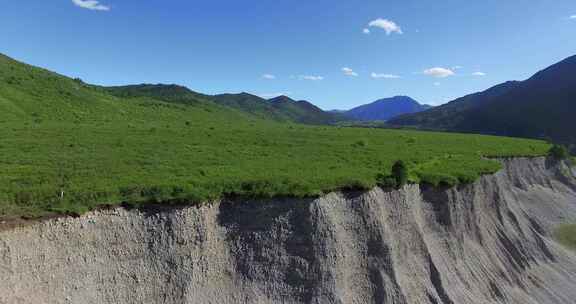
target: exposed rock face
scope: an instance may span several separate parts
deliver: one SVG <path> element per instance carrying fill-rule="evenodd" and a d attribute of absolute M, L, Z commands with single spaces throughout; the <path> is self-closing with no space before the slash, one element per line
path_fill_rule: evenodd
<path fill-rule="evenodd" d="M 152 212 L 120 209 L 94 212 L 82 217 L 53 220 L 0 233 L 0 303 L 348 303 L 424 303 L 428 304 L 495 303 L 573 303 L 576 298 L 576 256 L 551 239 L 551 231 L 557 223 L 576 220 L 576 183 L 566 167 L 548 165 L 544 159 L 517 159 L 504 161 L 505 170 L 458 189 L 437 190 L 408 186 L 400 191 L 386 192 L 378 188 L 366 193 L 334 193 L 315 200 L 278 199 L 273 201 L 221 202 L 199 208 L 182 208 Z"/>

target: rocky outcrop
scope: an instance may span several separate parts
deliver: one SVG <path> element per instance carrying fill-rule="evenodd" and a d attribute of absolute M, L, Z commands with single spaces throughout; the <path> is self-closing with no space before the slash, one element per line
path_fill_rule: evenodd
<path fill-rule="evenodd" d="M 572 171 L 563 165 L 553 165 L 542 159 L 514 159 L 503 161 L 504 169 L 496 174 L 483 177 L 474 184 L 450 189 L 435 189 L 411 185 L 397 191 L 383 191 L 380 187 L 364 193 L 333 193 L 317 199 L 280 199 L 260 201 L 223 201 L 200 207 L 164 208 L 141 210 L 116 209 L 93 212 L 78 218 L 61 218 L 0 232 L 0 303 L 374 303 L 478 304 L 491 303 L 573 303 L 576 298 L 576 256 L 550 238 L 555 224 L 576 220 L 576 184 Z"/>

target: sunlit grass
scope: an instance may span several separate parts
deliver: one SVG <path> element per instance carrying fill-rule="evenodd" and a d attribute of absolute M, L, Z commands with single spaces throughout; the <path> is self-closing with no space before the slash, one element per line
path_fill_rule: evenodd
<path fill-rule="evenodd" d="M 103 204 L 177 201 L 198 203 L 230 194 L 271 197 L 280 195 L 299 196 L 312 196 L 343 188 L 369 188 L 375 186 L 378 174 L 388 175 L 394 161 L 403 160 L 409 166 L 411 182 L 452 185 L 477 179 L 480 175 L 497 171 L 500 163 L 482 157 L 532 156 L 545 155 L 550 145 L 540 141 L 487 136 L 359 128 L 345 128 L 286 124 L 258 119 L 239 112 L 204 101 L 192 106 L 169 104 L 149 99 L 118 99 L 98 89 L 58 75 L 0 58 L 0 217 L 15 216 L 40 216 L 55 212 L 81 213 Z"/>

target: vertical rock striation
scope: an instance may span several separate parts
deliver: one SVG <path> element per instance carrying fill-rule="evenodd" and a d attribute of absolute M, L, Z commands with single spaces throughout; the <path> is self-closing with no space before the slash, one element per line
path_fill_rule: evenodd
<path fill-rule="evenodd" d="M 576 297 L 576 256 L 551 239 L 551 232 L 559 222 L 576 222 L 576 184 L 572 171 L 563 165 L 553 165 L 542 159 L 513 159 L 504 161 L 504 171 L 483 178 L 471 185 L 448 189 L 435 189 L 411 185 L 399 191 L 386 192 L 379 188 L 363 193 L 333 193 L 317 199 L 280 199 L 260 201 L 224 201 L 201 207 L 176 208 L 152 211 L 116 209 L 93 212 L 79 218 L 62 218 L 0 232 L 0 303 L 346 303 L 424 303 L 428 304 L 541 303 L 572 303 Z"/>

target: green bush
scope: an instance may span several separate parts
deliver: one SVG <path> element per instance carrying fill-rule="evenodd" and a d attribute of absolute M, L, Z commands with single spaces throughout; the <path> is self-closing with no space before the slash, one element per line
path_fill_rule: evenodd
<path fill-rule="evenodd" d="M 401 187 L 405 185 L 408 181 L 408 170 L 405 164 L 402 160 L 400 160 L 395 163 L 394 164 L 392 168 L 392 175 L 396 182 L 396 187 Z"/>
<path fill-rule="evenodd" d="M 378 174 L 376 178 L 377 182 L 377 185 L 382 188 L 397 188 L 398 186 L 396 179 L 393 176 L 381 174 Z"/>
<path fill-rule="evenodd" d="M 421 183 L 431 185 L 435 187 L 452 187 L 458 185 L 459 179 L 453 176 L 447 174 L 439 173 L 427 172 L 425 173 L 421 173 L 419 177 L 420 177 Z"/>
<path fill-rule="evenodd" d="M 364 140 L 359 140 L 352 144 L 353 147 L 358 148 L 366 147 L 367 145 L 366 141 Z"/>
<path fill-rule="evenodd" d="M 568 150 L 564 145 L 560 145 L 556 144 L 557 145 L 552 146 L 549 151 L 549 155 L 553 158 L 557 160 L 564 160 L 569 158 L 570 154 Z"/>

